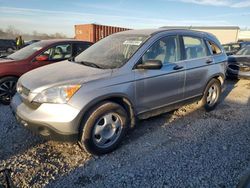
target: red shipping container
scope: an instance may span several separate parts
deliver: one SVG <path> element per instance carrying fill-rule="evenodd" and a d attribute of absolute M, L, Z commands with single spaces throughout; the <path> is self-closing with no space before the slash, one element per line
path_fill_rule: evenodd
<path fill-rule="evenodd" d="M 115 27 L 111 26 L 102 25 L 92 24 L 83 24 L 79 25 L 75 25 L 75 38 L 79 40 L 94 42 L 94 43 L 107 36 L 117 32 L 129 30 L 128 28 Z"/>

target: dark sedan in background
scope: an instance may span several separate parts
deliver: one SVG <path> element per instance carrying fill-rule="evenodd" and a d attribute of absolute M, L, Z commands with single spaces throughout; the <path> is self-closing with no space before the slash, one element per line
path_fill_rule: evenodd
<path fill-rule="evenodd" d="M 222 45 L 227 55 L 233 55 L 237 53 L 237 52 L 243 48 L 248 45 L 250 45 L 250 41 L 243 41 L 239 42 L 233 43 L 224 44 Z"/>
<path fill-rule="evenodd" d="M 92 43 L 83 41 L 73 40 L 69 40 L 61 39 L 59 40 L 45 40 L 38 42 L 32 44 L 17 51 L 11 55 L 0 58 L 0 103 L 9 104 L 12 97 L 16 91 L 16 83 L 19 77 L 23 74 L 27 72 L 36 68 L 54 63 L 68 59 L 78 55 L 80 53 L 92 45 Z"/>
<path fill-rule="evenodd" d="M 36 42 L 39 42 L 41 40 L 29 40 L 31 41 L 27 41 L 24 43 L 24 47 L 32 44 Z"/>
<path fill-rule="evenodd" d="M 11 53 L 15 51 L 16 49 L 16 44 L 15 40 L 9 39 L 0 39 L 0 53 Z"/>
<path fill-rule="evenodd" d="M 228 57 L 228 61 L 227 76 L 233 78 L 249 78 L 250 80 L 250 45 L 244 47 L 234 55 Z"/>

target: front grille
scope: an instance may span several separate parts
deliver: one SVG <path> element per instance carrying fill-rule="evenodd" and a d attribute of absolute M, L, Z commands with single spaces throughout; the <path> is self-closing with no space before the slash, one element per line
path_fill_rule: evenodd
<path fill-rule="evenodd" d="M 36 109 L 39 107 L 40 107 L 41 104 L 39 103 L 33 102 L 29 102 L 29 101 L 25 99 L 24 98 L 23 103 L 30 108 L 35 110 Z"/>
<path fill-rule="evenodd" d="M 26 96 L 28 96 L 30 92 L 30 90 L 23 86 L 22 87 L 22 94 Z"/>

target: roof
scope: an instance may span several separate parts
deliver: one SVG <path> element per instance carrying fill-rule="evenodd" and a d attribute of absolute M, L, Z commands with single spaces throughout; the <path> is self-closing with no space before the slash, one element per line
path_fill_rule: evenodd
<path fill-rule="evenodd" d="M 238 30 L 241 28 L 238 26 L 164 26 L 160 28 L 171 29 L 200 29 L 213 30 L 215 29 L 220 30 L 231 30 L 233 29 Z"/>
<path fill-rule="evenodd" d="M 46 44 L 51 44 L 61 42 L 77 42 L 75 41 L 80 42 L 84 42 L 91 43 L 93 42 L 79 40 L 73 39 L 49 39 L 47 40 L 42 40 L 39 42 L 48 43 Z"/>
<path fill-rule="evenodd" d="M 160 32 L 165 32 L 169 31 L 184 32 L 201 33 L 205 33 L 207 32 L 198 31 L 187 29 L 179 29 L 173 28 L 175 29 L 165 28 L 160 28 L 156 29 L 145 29 L 131 30 L 120 32 L 115 34 L 135 34 L 148 35 L 152 35 L 156 34 Z"/>
<path fill-rule="evenodd" d="M 199 37 L 206 37 L 219 45 L 220 43 L 216 37 L 212 34 L 207 32 L 195 30 L 185 29 L 179 29 L 173 28 L 175 29 L 157 28 L 159 29 L 147 29 L 135 30 L 131 30 L 115 33 L 115 35 L 132 34 L 137 35 L 143 35 L 152 36 L 159 33 L 164 32 L 172 32 L 170 33 L 178 32 L 180 34 L 190 34 L 195 35 Z"/>
<path fill-rule="evenodd" d="M 158 31 L 162 31 L 161 30 L 163 31 L 167 29 L 136 29 L 134 30 L 129 30 L 116 33 L 117 34 L 133 34 L 146 35 L 150 35 Z"/>

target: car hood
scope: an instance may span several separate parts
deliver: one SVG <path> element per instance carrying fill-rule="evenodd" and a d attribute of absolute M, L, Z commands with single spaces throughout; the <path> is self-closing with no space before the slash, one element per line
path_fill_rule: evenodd
<path fill-rule="evenodd" d="M 18 83 L 30 90 L 33 93 L 38 93 L 45 89 L 56 86 L 70 84 L 80 84 L 99 79 L 107 77 L 110 77 L 112 70 L 110 69 L 101 69 L 85 66 L 80 64 L 67 61 L 62 61 L 64 62 L 57 63 L 39 68 L 31 71 L 25 74 L 19 79 Z"/>
<path fill-rule="evenodd" d="M 231 63 L 240 63 L 248 65 L 250 65 L 250 56 L 245 56 L 237 55 L 233 55 L 228 57 L 228 62 Z"/>

